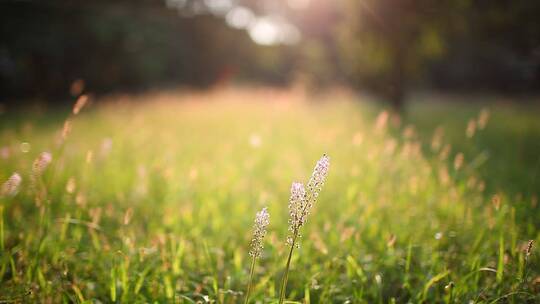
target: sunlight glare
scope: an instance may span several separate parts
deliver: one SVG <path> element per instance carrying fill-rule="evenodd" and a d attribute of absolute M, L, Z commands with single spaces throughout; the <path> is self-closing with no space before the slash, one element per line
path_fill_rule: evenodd
<path fill-rule="evenodd" d="M 204 5 L 208 8 L 210 12 L 216 15 L 225 15 L 233 6 L 233 4 L 231 0 L 204 0 Z"/>
<path fill-rule="evenodd" d="M 255 17 L 251 10 L 245 7 L 239 6 L 229 11 L 226 16 L 226 21 L 229 26 L 238 29 L 243 29 L 248 28 L 251 23 L 255 20 Z"/>
<path fill-rule="evenodd" d="M 250 24 L 249 31 L 249 35 L 254 42 L 260 45 L 294 44 L 300 40 L 300 32 L 295 26 L 276 16 L 267 16 L 256 19 L 256 21 Z"/>
<path fill-rule="evenodd" d="M 256 43 L 262 45 L 273 45 L 279 43 L 279 28 L 277 24 L 273 22 L 271 18 L 267 17 L 263 17 L 258 19 L 249 29 L 249 34 L 252 40 Z"/>

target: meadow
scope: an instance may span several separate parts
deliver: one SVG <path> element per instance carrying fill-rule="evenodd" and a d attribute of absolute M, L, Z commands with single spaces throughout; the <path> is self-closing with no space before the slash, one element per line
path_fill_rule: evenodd
<path fill-rule="evenodd" d="M 540 260 L 538 252 L 540 217 L 540 133 L 539 106 L 497 102 L 443 102 L 413 101 L 405 117 L 394 116 L 378 103 L 340 91 L 312 96 L 296 90 L 245 89 L 221 89 L 208 92 L 171 92 L 109 96 L 72 109 L 38 106 L 0 114 L 0 183 L 4 183 L 0 206 L 1 214 L 0 303 L 244 303 L 252 259 L 249 254 L 256 213 L 266 206 L 271 218 L 262 248 L 254 267 L 250 303 L 277 303 L 289 248 L 287 242 L 291 182 L 308 182 L 316 162 L 325 153 L 331 158 L 327 180 L 301 231 L 300 246 L 293 251 L 285 296 L 287 303 L 540 303 Z M 21 176 L 20 186 L 10 194 L 5 183 L 16 172 Z"/>

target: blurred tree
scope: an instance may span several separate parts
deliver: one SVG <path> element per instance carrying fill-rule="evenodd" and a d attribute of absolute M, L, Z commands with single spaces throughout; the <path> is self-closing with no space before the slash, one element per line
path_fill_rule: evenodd
<path fill-rule="evenodd" d="M 456 14 L 460 8 L 459 1 L 397 0 L 365 0 L 359 1 L 345 0 L 341 10 L 344 16 L 337 29 L 339 42 L 342 53 L 342 64 L 347 74 L 361 84 L 373 88 L 387 97 L 397 111 L 402 109 L 407 87 L 413 80 L 421 76 L 426 63 L 442 56 L 445 52 L 446 48 L 444 36 L 451 28 L 448 22 L 449 18 L 457 18 Z"/>
<path fill-rule="evenodd" d="M 246 78 L 259 73 L 273 80 L 282 79 L 288 67 L 284 63 L 291 57 L 281 50 L 264 50 L 265 56 L 250 39 L 246 32 L 233 29 L 225 25 L 223 18 L 203 11 L 195 14 L 191 5 L 181 9 L 171 9 L 161 0 L 134 0 L 75 2 L 66 0 L 38 1 L 0 1 L 0 99 L 7 101 L 17 98 L 36 97 L 60 101 L 69 95 L 69 86 L 77 79 L 84 79 L 87 89 L 95 93 L 101 93 L 116 90 L 139 90 L 159 85 L 187 85 L 203 87 L 217 83 L 236 74 Z M 261 65 L 261 58 L 275 57 L 270 63 L 274 63 L 271 72 Z M 202 1 L 193 1 L 189 3 L 202 3 Z"/>
<path fill-rule="evenodd" d="M 454 32 L 446 38 L 448 49 L 446 56 L 431 66 L 429 75 L 433 80 L 433 85 L 445 88 L 460 88 L 480 90 L 494 90 L 511 93 L 539 91 L 540 85 L 540 19 L 538 15 L 540 11 L 540 1 L 516 0 L 514 1 L 465 1 L 464 9 L 461 10 L 461 19 Z"/>
<path fill-rule="evenodd" d="M 399 111 L 402 107 L 409 88 L 418 86 L 450 89 L 523 91 L 528 92 L 540 89 L 540 1 L 404 0 L 342 0 L 334 1 L 302 0 L 131 0 L 74 2 L 69 0 L 6 0 L 0 2 L 0 99 L 38 96 L 53 99 L 68 96 L 70 86 L 76 79 L 83 79 L 88 90 L 97 93 L 119 90 L 138 90 L 160 85 L 187 85 L 203 87 L 236 79 L 286 85 L 297 72 L 317 89 L 338 82 L 347 82 L 363 88 L 369 88 L 386 97 Z M 298 44 L 258 45 L 253 42 L 250 27 L 264 18 L 274 20 L 278 27 L 294 25 L 295 34 L 302 39 Z M 227 14 L 240 5 L 252 15 L 243 28 L 227 26 Z"/>
<path fill-rule="evenodd" d="M 408 87 L 421 83 L 449 89 L 469 89 L 510 90 L 523 89 L 529 91 L 540 88 L 540 11 L 540 2 L 524 0 L 508 1 L 495 1 L 445 0 L 439 1 L 417 0 L 342 0 L 340 10 L 343 17 L 335 30 L 341 53 L 341 62 L 344 73 L 356 83 L 373 89 L 385 95 L 397 111 L 402 109 Z"/>

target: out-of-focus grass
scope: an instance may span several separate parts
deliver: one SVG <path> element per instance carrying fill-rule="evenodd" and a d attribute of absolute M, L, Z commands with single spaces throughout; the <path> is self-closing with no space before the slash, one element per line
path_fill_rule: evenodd
<path fill-rule="evenodd" d="M 425 138 L 429 141 L 436 127 L 441 127 L 446 141 L 451 144 L 454 151 L 463 152 L 473 157 L 477 154 L 484 153 L 488 162 L 478 164 L 477 168 L 486 180 L 488 190 L 493 191 L 502 189 L 513 194 L 532 195 L 540 195 L 540 120 L 538 116 L 540 109 L 539 104 L 515 104 L 509 99 L 495 98 L 485 99 L 460 97 L 448 98 L 445 103 L 432 98 L 431 102 L 420 101 L 411 103 L 407 117 L 407 121 L 416 126 Z M 474 132 L 471 137 L 467 137 L 467 126 L 470 121 L 477 121 L 479 114 L 483 109 L 489 111 L 488 128 L 479 132 Z"/>
<path fill-rule="evenodd" d="M 496 97 L 430 97 L 420 97 L 418 101 L 412 103 L 405 121 L 414 127 L 419 133 L 425 144 L 425 151 L 428 157 L 434 156 L 428 148 L 438 127 L 443 139 L 449 146 L 454 155 L 462 152 L 467 163 L 471 163 L 478 175 L 485 183 L 486 193 L 503 193 L 511 199 L 518 212 L 518 216 L 521 222 L 534 223 L 529 229 L 533 231 L 540 226 L 540 217 L 537 212 L 531 212 L 530 204 L 536 205 L 540 194 L 540 119 L 538 119 L 540 108 L 539 104 L 515 104 L 512 99 Z M 489 113 L 487 127 L 483 130 L 479 130 L 478 123 L 479 113 L 483 111 Z"/>
<path fill-rule="evenodd" d="M 516 188 L 504 187 L 484 175 L 500 169 L 522 171 L 526 168 L 510 161 L 492 164 L 506 156 L 489 145 L 514 153 L 500 134 L 506 131 L 496 123 L 504 118 L 512 121 L 512 135 L 531 139 L 540 129 L 525 113 L 493 110 L 488 126 L 471 139 L 447 135 L 453 148 L 446 158 L 429 145 L 434 126 L 443 123 L 450 134 L 463 133 L 467 120 L 479 111 L 462 103 L 446 113 L 444 105 L 427 105 L 411 111 L 410 122 L 417 126 L 415 132 L 402 123 L 399 127 L 372 105 L 343 94 L 318 97 L 309 104 L 299 92 L 260 90 L 222 90 L 200 94 L 158 94 L 136 97 L 112 97 L 87 109 L 72 119 L 72 131 L 62 145 L 59 136 L 64 120 L 59 113 L 49 119 L 49 112 L 25 113 L 2 125 L 1 143 L 8 151 L 1 160 L 0 178 L 5 181 L 14 170 L 23 174 L 23 186 L 16 198 L 3 199 L 6 246 L 0 261 L 0 299 L 24 302 L 115 302 L 240 303 L 247 283 L 249 267 L 248 247 L 255 212 L 263 206 L 269 206 L 271 222 L 264 252 L 256 267 L 252 302 L 270 303 L 276 301 L 286 256 L 287 204 L 291 181 L 306 181 L 316 160 L 325 152 L 333 159 L 328 180 L 304 230 L 300 249 L 294 253 L 286 298 L 304 303 L 462 303 L 470 301 L 478 303 L 538 301 L 540 276 L 537 249 L 526 259 L 523 246 L 530 238 L 539 241 L 538 216 L 516 217 L 516 209 L 538 214 L 538 207 L 530 202 L 514 200 L 514 188 L 531 200 L 536 189 L 525 187 L 527 182 L 535 183 L 523 176 Z M 42 180 L 47 189 L 47 203 L 37 208 L 29 175 L 33 159 L 42 151 L 51 151 L 54 160 Z M 457 151 L 466 151 L 462 166 L 454 167 L 453 160 Z M 489 148 L 489 158 L 478 166 L 475 158 Z M 21 152 L 21 142 L 30 143 L 30 152 Z M 489 187 L 482 190 L 482 179 Z"/>

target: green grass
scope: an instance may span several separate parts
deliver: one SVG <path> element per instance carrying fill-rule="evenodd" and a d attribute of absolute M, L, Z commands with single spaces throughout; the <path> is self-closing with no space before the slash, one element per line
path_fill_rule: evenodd
<path fill-rule="evenodd" d="M 413 104 L 411 112 L 399 125 L 375 126 L 380 107 L 345 95 L 315 97 L 319 103 L 301 103 L 302 96 L 293 92 L 226 90 L 199 94 L 169 94 L 128 97 L 117 96 L 91 106 L 72 119 L 72 131 L 63 144 L 58 138 L 68 111 L 33 110 L 16 113 L 0 123 L 0 143 L 10 148 L 9 158 L 0 158 L 0 180 L 5 181 L 15 170 L 23 176 L 23 186 L 16 197 L 2 199 L 5 246 L 0 259 L 0 300 L 5 302 L 82 303 L 242 303 L 248 281 L 251 262 L 248 252 L 255 213 L 267 205 L 271 216 L 264 250 L 255 267 L 251 303 L 276 303 L 288 252 L 286 244 L 290 182 L 307 180 L 316 161 L 325 152 L 332 158 L 329 177 L 302 233 L 301 246 L 293 254 L 285 298 L 296 303 L 533 303 L 540 301 L 540 262 L 536 245 L 527 260 L 523 248 L 531 238 L 540 243 L 538 206 L 533 203 L 539 189 L 535 159 L 539 154 L 540 127 L 530 110 L 513 106 L 493 107 L 488 125 L 469 139 L 462 135 L 469 119 L 478 115 L 481 105 Z M 53 161 L 43 176 L 44 203 L 36 207 L 36 188 L 30 182 L 32 162 L 43 150 L 52 152 Z M 447 132 L 444 140 L 454 147 L 446 160 L 430 146 L 433 129 L 441 123 Z M 465 154 L 463 166 L 455 170 L 452 159 L 461 150 Z M 21 142 L 29 142 L 31 151 L 21 152 Z M 409 123 L 415 126 L 415 135 L 404 131 Z M 491 201 L 498 194 L 500 206 Z M 485 190 L 478 186 L 485 180 Z"/>

